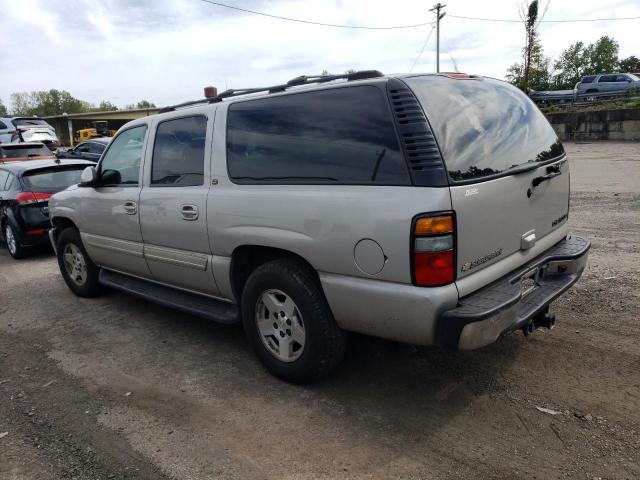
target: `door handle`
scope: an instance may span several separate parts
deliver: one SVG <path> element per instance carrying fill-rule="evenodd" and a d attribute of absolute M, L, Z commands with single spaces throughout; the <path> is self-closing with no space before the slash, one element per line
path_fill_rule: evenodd
<path fill-rule="evenodd" d="M 124 203 L 124 209 L 126 214 L 131 215 L 135 215 L 137 212 L 137 206 L 136 202 L 130 201 L 128 201 Z"/>
<path fill-rule="evenodd" d="M 196 205 L 182 205 L 180 209 L 180 211 L 184 220 L 188 221 L 192 221 L 197 220 L 199 215 L 198 208 Z"/>

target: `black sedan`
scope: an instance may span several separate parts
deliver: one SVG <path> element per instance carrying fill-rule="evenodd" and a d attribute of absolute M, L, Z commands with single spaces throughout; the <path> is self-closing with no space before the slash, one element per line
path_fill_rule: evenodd
<path fill-rule="evenodd" d="M 53 194 L 79 182 L 82 171 L 94 163 L 81 160 L 33 160 L 0 164 L 0 218 L 1 236 L 11 256 L 18 259 L 26 255 L 29 247 L 49 243 L 48 232 L 50 226 L 48 208 L 48 200 Z"/>
<path fill-rule="evenodd" d="M 97 162 L 111 140 L 111 137 L 98 137 L 80 143 L 71 149 L 64 151 L 58 151 L 56 154 L 59 159 L 79 159 L 88 160 L 93 162 Z"/>

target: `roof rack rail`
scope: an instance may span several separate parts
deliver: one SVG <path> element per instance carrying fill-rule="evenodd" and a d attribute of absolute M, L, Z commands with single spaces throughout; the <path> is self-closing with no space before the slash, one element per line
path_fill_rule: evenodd
<path fill-rule="evenodd" d="M 322 83 L 340 79 L 345 79 L 348 81 L 359 80 L 371 78 L 378 78 L 384 76 L 383 73 L 377 70 L 363 70 L 350 73 L 331 75 L 322 75 L 308 76 L 304 75 L 293 78 L 284 84 L 267 87 L 236 89 L 228 89 L 215 96 L 198 100 L 190 101 L 174 105 L 161 108 L 158 113 L 163 113 L 175 110 L 175 109 L 194 105 L 219 102 L 226 98 L 262 92 L 276 93 L 283 92 L 288 88 L 298 86 L 317 83 Z"/>

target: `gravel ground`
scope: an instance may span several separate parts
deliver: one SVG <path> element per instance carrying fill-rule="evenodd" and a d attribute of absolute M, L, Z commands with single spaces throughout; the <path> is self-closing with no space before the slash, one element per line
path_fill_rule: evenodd
<path fill-rule="evenodd" d="M 588 270 L 578 285 L 554 304 L 559 323 L 553 331 L 540 330 L 528 339 L 517 333 L 477 352 L 450 353 L 353 335 L 344 363 L 335 376 L 320 384 L 302 387 L 285 384 L 268 375 L 250 353 L 240 329 L 220 326 L 114 292 L 93 300 L 76 299 L 65 287 L 51 253 L 44 250 L 21 262 L 13 261 L 3 249 L 0 255 L 0 479 L 106 479 L 115 478 L 156 479 L 337 479 L 399 478 L 414 479 L 511 479 L 515 478 L 640 479 L 640 343 L 637 339 L 640 292 L 640 143 L 605 143 L 567 144 L 572 170 L 571 230 L 589 236 L 593 242 Z"/>

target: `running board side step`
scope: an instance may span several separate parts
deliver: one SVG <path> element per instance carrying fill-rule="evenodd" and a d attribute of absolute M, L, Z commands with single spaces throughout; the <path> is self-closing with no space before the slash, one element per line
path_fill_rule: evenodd
<path fill-rule="evenodd" d="M 198 316 L 224 324 L 233 324 L 240 321 L 240 313 L 237 305 L 232 304 L 184 291 L 175 289 L 112 271 L 101 269 L 99 273 L 99 282 L 103 285 L 137 296 L 161 305 Z"/>

